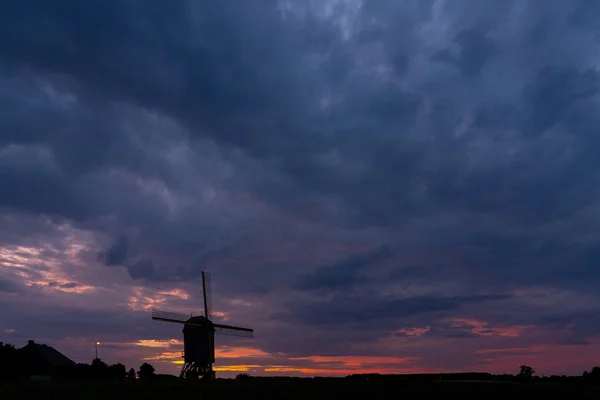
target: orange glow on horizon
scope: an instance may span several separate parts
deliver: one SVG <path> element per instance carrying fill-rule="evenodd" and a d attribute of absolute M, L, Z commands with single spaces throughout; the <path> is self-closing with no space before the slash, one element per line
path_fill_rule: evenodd
<path fill-rule="evenodd" d="M 514 373 L 520 364 L 531 365 L 538 375 L 554 373 L 567 375 L 573 371 L 589 369 L 596 364 L 594 356 L 600 347 L 600 337 L 588 346 L 576 345 L 536 345 L 529 347 L 484 348 L 479 350 L 473 349 L 471 355 L 478 355 L 474 364 L 461 367 L 462 363 L 459 359 L 455 368 L 436 368 L 433 359 L 437 346 L 431 349 L 434 353 L 429 353 L 423 358 L 418 357 L 374 356 L 321 356 L 291 357 L 278 353 L 270 354 L 258 348 L 246 347 L 224 346 L 216 349 L 217 362 L 213 365 L 214 370 L 233 377 L 237 373 L 249 373 L 253 375 L 338 376 L 375 373 L 382 374 L 446 373 L 466 371 L 496 373 Z M 137 354 L 138 359 L 158 365 L 157 368 L 174 374 L 183 363 L 182 352 L 178 349 L 183 347 L 180 340 L 169 339 L 167 340 L 142 340 L 127 343 L 127 346 L 140 348 Z M 495 343 L 508 344 L 504 339 Z"/>
<path fill-rule="evenodd" d="M 565 374 L 569 374 L 569 370 L 574 366 L 583 364 L 588 365 L 581 370 L 591 368 L 597 364 L 597 354 L 600 347 L 600 342 L 597 338 L 589 345 L 536 345 L 528 347 L 522 347 L 495 349 L 487 349 L 478 351 L 475 353 L 488 355 L 482 368 L 492 373 L 502 373 L 516 369 L 519 364 L 531 365 L 536 372 L 536 375 L 555 374 L 560 375 Z"/>
<path fill-rule="evenodd" d="M 388 357 L 366 356 L 310 356 L 308 357 L 300 357 L 290 358 L 290 360 L 299 361 L 310 361 L 315 363 L 338 364 L 346 366 L 361 366 L 367 364 L 378 364 L 382 365 L 395 364 L 402 364 L 415 361 L 415 357 Z"/>
<path fill-rule="evenodd" d="M 356 373 L 414 373 L 417 367 L 413 363 L 418 359 L 413 357 L 348 356 L 315 356 L 286 358 L 282 355 L 274 355 L 257 348 L 247 347 L 222 346 L 215 349 L 215 357 L 218 361 L 214 366 L 214 371 L 270 373 L 285 372 L 294 372 L 306 374 L 346 375 Z M 145 361 L 165 362 L 174 365 L 181 365 L 185 362 L 182 358 L 182 351 L 173 351 L 171 346 L 183 346 L 182 341 L 172 340 L 140 340 L 136 342 L 136 346 L 171 349 L 144 358 Z M 246 361 L 250 359 L 258 359 L 260 363 L 237 363 L 234 361 Z"/>
<path fill-rule="evenodd" d="M 284 373 L 295 372 L 301 373 L 307 375 L 321 375 L 344 376 L 355 374 L 404 374 L 427 373 L 441 373 L 447 371 L 437 370 L 426 370 L 417 367 L 407 368 L 397 368 L 375 367 L 350 369 L 332 368 L 318 368 L 304 367 L 282 366 L 269 366 L 264 368 L 264 372 L 280 372 Z"/>
<path fill-rule="evenodd" d="M 143 358 L 143 360 L 151 361 L 149 360 L 158 361 L 164 361 L 173 362 L 177 360 L 182 358 L 182 352 L 180 351 L 175 352 L 171 351 L 169 352 L 163 352 L 159 354 Z"/>
<path fill-rule="evenodd" d="M 149 339 L 151 340 L 138 340 L 134 345 L 143 347 L 162 348 L 168 348 L 172 346 L 183 346 L 183 341 L 175 339 L 163 340 L 155 340 Z"/>
<path fill-rule="evenodd" d="M 250 365 L 244 364 L 240 364 L 242 365 L 236 365 L 222 366 L 214 365 L 212 370 L 226 372 L 224 371 L 237 372 L 247 372 L 251 370 L 252 369 L 262 368 L 262 366 L 260 365 L 256 365 L 252 364 Z"/>
<path fill-rule="evenodd" d="M 272 355 L 258 349 L 246 347 L 238 347 L 222 346 L 215 349 L 215 358 L 220 359 L 226 359 L 230 360 L 244 358 L 272 358 Z M 153 348 L 170 348 L 174 346 L 180 347 L 183 351 L 183 342 L 175 339 L 171 339 L 169 340 L 140 340 L 134 343 L 136 346 Z M 152 355 L 144 358 L 144 360 L 163 361 L 175 364 L 183 364 L 182 355 L 182 350 L 177 351 L 167 351 Z M 225 366 L 221 368 L 226 368 Z"/>
<path fill-rule="evenodd" d="M 238 347 L 222 346 L 215 349 L 215 357 L 222 358 L 231 358 L 254 357 L 263 357 L 265 358 L 272 357 L 270 354 L 263 351 L 255 348 L 243 347 Z"/>

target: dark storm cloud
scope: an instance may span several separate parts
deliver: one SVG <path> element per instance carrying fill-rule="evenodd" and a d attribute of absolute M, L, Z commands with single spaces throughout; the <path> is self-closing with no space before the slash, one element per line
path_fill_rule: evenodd
<path fill-rule="evenodd" d="M 263 140 L 249 140 L 253 135 L 239 133 L 239 117 L 251 123 L 253 113 L 262 114 L 270 107 L 289 107 L 294 96 L 285 95 L 284 88 L 289 90 L 294 59 L 290 51 L 282 52 L 287 37 L 276 9 L 263 3 L 248 5 L 227 1 L 216 7 L 207 3 L 181 3 L 164 8 L 161 2 L 132 2 L 125 4 L 82 4 L 73 0 L 60 9 L 49 7 L 43 2 L 34 1 L 27 3 L 5 5 L 2 10 L 3 34 L 13 37 L 13 41 L 5 42 L 1 50 L 11 61 L 54 72 L 65 73 L 76 79 L 83 90 L 90 90 L 120 99 L 130 99 L 148 108 L 171 113 L 189 123 L 202 119 L 207 126 L 221 128 L 218 135 L 224 141 L 247 145 L 258 152 L 265 151 Z M 274 30 L 284 35 L 270 46 L 262 45 Z M 21 31 L 22 26 L 39 25 L 45 32 Z M 278 91 L 263 91 L 266 83 L 279 87 Z M 256 123 L 246 126 L 247 131 L 256 129 Z M 232 118 L 230 127 L 225 118 Z M 264 132 L 274 139 L 272 132 Z"/>
<path fill-rule="evenodd" d="M 63 13 L 40 6 L 38 14 L 32 14 L 26 6 L 12 6 L 3 13 L 3 18 L 35 24 L 46 13 L 55 17 L 52 26 L 61 26 L 44 34 L 47 40 L 40 41 L 30 35 L 20 33 L 14 23 L 3 24 L 4 28 L 18 42 L 5 44 L 4 51 L 10 60 L 43 70 L 60 71 L 75 79 L 79 85 L 98 93 L 108 90 L 112 96 L 132 98 L 137 104 L 165 112 L 178 118 L 186 125 L 217 136 L 210 136 L 221 143 L 231 143 L 258 157 L 279 160 L 282 170 L 304 187 L 304 193 L 295 191 L 305 199 L 314 190 L 338 190 L 345 197 L 354 195 L 354 186 L 361 183 L 345 177 L 339 167 L 328 168 L 312 159 L 315 151 L 322 152 L 339 147 L 341 141 L 329 133 L 335 126 L 321 126 L 324 120 L 310 104 L 318 101 L 320 89 L 307 87 L 297 68 L 307 64 L 306 57 L 315 51 L 315 56 L 340 43 L 335 29 L 310 18 L 303 22 L 311 25 L 301 27 L 292 22 L 284 25 L 275 8 L 232 5 L 228 2 L 223 8 L 196 3 L 192 10 L 203 17 L 201 23 L 193 26 L 182 10 L 175 9 L 157 14 L 145 4 L 142 10 L 104 6 L 90 8 L 76 4 Z M 356 108 L 372 110 L 372 119 L 389 118 L 401 124 L 410 124 L 420 101 L 418 95 L 374 87 L 369 94 L 370 103 L 362 100 L 365 93 L 348 93 Z M 347 149 L 352 155 L 360 148 L 373 155 L 384 150 L 383 143 L 360 140 Z M 140 71 L 159 71 L 186 85 L 179 92 L 169 93 L 178 84 L 140 76 Z M 367 214 L 383 223 L 386 217 L 376 211 L 378 199 L 357 199 Z M 127 59 L 135 54 L 146 54 L 153 67 L 140 64 L 141 60 Z M 295 120 L 314 120 L 314 133 L 309 132 Z M 101 34 L 95 27 L 110 20 L 112 31 Z M 165 22 L 171 18 L 177 20 L 181 31 L 173 32 Z M 384 168 L 407 167 L 407 162 L 397 163 L 388 159 Z M 125 24 L 126 16 L 136 14 L 140 24 Z M 155 57 L 157 51 L 175 53 L 164 59 Z M 183 40 L 187 34 L 200 38 L 196 43 Z M 361 184 L 376 188 L 380 181 L 365 181 Z M 334 53 L 326 65 L 335 66 L 338 60 Z M 69 42 L 71 46 L 59 46 L 60 38 Z M 350 49 L 342 44 L 339 51 L 343 54 Z M 91 19 L 89 24 L 74 23 L 87 18 Z M 320 79 L 316 69 L 309 79 Z M 306 54 L 296 52 L 297 47 L 306 48 Z M 263 46 L 264 39 L 269 39 L 271 46 Z M 377 98 L 384 102 L 379 105 L 373 103 Z M 270 196 L 272 189 L 268 192 L 260 191 L 263 195 Z M 303 36 L 306 31 L 314 32 L 308 37 Z M 154 26 L 153 33 L 148 31 L 147 26 Z M 158 35 L 149 41 L 149 34 Z M 78 55 L 88 51 L 86 58 Z M 113 40 L 124 36 L 127 40 Z M 264 90 L 268 86 L 278 90 Z M 96 146 L 85 146 L 92 151 Z M 392 151 L 388 157 L 397 157 Z M 155 20 L 159 14 L 162 22 Z M 354 137 L 359 132 L 349 132 Z M 115 149 L 108 148 L 114 156 Z M 81 160 L 93 160 L 98 156 Z M 28 54 L 38 55 L 31 59 Z M 224 72 L 222 65 L 229 66 Z"/>
<path fill-rule="evenodd" d="M 109 247 L 106 251 L 99 253 L 99 259 L 104 262 L 106 266 L 122 265 L 128 256 L 128 242 L 126 236 L 121 236 L 118 240 Z"/>
<path fill-rule="evenodd" d="M 295 23 L 284 24 L 274 8 L 266 6 L 234 7 L 226 1 L 221 8 L 197 3 L 192 10 L 202 16 L 202 22 L 195 26 L 180 5 L 158 12 L 158 2 L 139 10 L 133 2 L 121 7 L 72 5 L 64 11 L 14 5 L 5 10 L 3 19 L 35 22 L 42 14 L 54 22 L 44 42 L 29 34 L 17 35 L 15 23 L 2 24 L 15 42 L 4 43 L 7 59 L 44 70 L 58 70 L 76 80 L 80 86 L 98 93 L 105 88 L 113 98 L 131 97 L 138 104 L 168 113 L 196 130 L 200 128 L 220 142 L 233 144 L 260 158 L 277 159 L 283 171 L 304 188 L 304 197 L 314 190 L 328 196 L 340 197 L 362 224 L 396 224 L 408 213 L 430 213 L 429 201 L 452 209 L 502 213 L 540 220 L 561 217 L 582 204 L 572 202 L 584 196 L 574 182 L 563 180 L 572 190 L 555 190 L 552 185 L 560 177 L 544 178 L 537 175 L 533 163 L 467 174 L 456 158 L 442 155 L 445 150 L 465 151 L 476 132 L 471 128 L 464 139 L 449 141 L 440 132 L 435 134 L 440 144 L 429 148 L 403 137 L 400 132 L 419 128 L 420 120 L 439 121 L 441 109 L 421 110 L 425 94 L 349 77 L 339 90 L 344 99 L 330 111 L 338 117 L 329 122 L 309 104 L 317 100 L 318 92 L 308 93 L 302 89 L 305 80 L 319 81 L 325 67 L 338 65 L 336 53 L 320 68 L 306 71 L 308 75 L 292 79 L 299 68 L 306 67 L 305 54 L 321 54 L 323 46 L 343 52 L 349 49 L 334 29 L 309 18 L 303 22 L 314 25 L 313 38 L 300 35 Z M 585 93 L 578 90 L 577 82 L 589 74 L 576 67 L 562 72 L 560 66 L 556 72 L 541 70 L 529 88 L 515 99 L 519 101 L 512 114 L 518 131 L 540 133 L 554 125 L 548 118 L 560 119 L 596 91 L 593 85 L 584 85 Z M 456 62 L 462 73 L 474 78 L 492 61 L 489 54 L 497 51 L 489 32 L 497 22 L 486 17 L 478 25 L 458 30 L 454 41 L 459 48 Z M 358 176 L 345 177 L 341 170 L 315 161 L 313 153 L 336 149 L 344 159 L 363 162 L 370 167 Z M 410 28 L 430 15 L 428 6 L 407 6 L 393 11 L 414 11 L 419 18 L 408 25 L 405 42 L 396 45 L 408 52 L 415 51 Z M 314 125 L 315 135 L 307 131 L 307 126 L 287 125 L 290 115 L 299 115 Z M 409 195 L 426 182 L 426 199 L 417 199 Z M 381 134 L 362 139 L 360 132 L 382 126 Z M 366 8 L 366 14 L 382 18 L 386 14 L 380 7 Z M 146 77 L 157 71 L 172 76 L 174 82 Z M 437 156 L 438 169 L 433 175 L 425 161 Z M 512 180 L 516 171 L 533 168 L 525 179 Z M 345 122 L 341 113 L 354 109 L 360 112 Z M 112 30 L 101 34 L 96 27 L 109 22 Z M 54 191 L 60 199 L 76 200 L 73 195 Z M 218 72 L 213 65 L 227 65 L 231 73 Z M 154 62 L 142 69 L 143 53 Z M 342 70 L 347 71 L 357 62 L 355 55 Z M 187 42 L 182 39 L 193 33 L 200 40 Z M 185 89 L 172 93 L 178 82 L 185 82 Z M 72 46 L 58 46 L 60 36 Z M 170 27 L 169 21 L 179 21 L 177 31 Z M 427 94 L 427 102 L 444 100 Z M 40 182 L 60 186 L 42 176 Z M 500 120 L 496 127 L 513 128 Z M 494 109 L 503 105 L 496 102 L 485 107 Z M 260 46 L 268 36 L 272 46 Z M 330 80 L 323 80 L 321 90 L 325 90 Z M 366 91 L 347 92 L 362 86 Z M 133 23 L 129 23 L 128 15 L 136 15 Z M 300 46 L 307 53 L 298 52 L 294 45 Z M 342 140 L 335 131 L 352 140 Z M 500 12 L 508 12 L 507 7 L 498 7 Z M 268 32 L 280 32 L 276 38 Z M 76 23 L 88 19 L 88 24 Z"/>
<path fill-rule="evenodd" d="M 107 249 L 98 253 L 98 258 L 107 266 L 125 266 L 131 278 L 144 280 L 147 282 L 175 282 L 180 281 L 191 282 L 201 280 L 201 271 L 212 261 L 217 260 L 222 257 L 230 256 L 237 249 L 233 246 L 226 246 L 214 249 L 203 248 L 201 243 L 196 244 L 197 248 L 188 257 L 183 263 L 175 268 L 171 265 L 158 265 L 150 259 L 132 257 L 131 251 L 129 245 L 129 238 L 122 236 Z"/>
<path fill-rule="evenodd" d="M 495 50 L 495 46 L 492 40 L 488 37 L 488 33 L 483 28 L 471 28 L 460 31 L 456 36 L 454 42 L 459 49 L 456 55 L 444 50 L 434 56 L 434 60 L 442 62 L 446 62 L 452 65 L 465 75 L 471 77 L 475 77 L 479 75 L 485 66 L 494 54 Z"/>
<path fill-rule="evenodd" d="M 317 302 L 295 304 L 290 306 L 291 313 L 278 316 L 282 318 L 289 318 L 297 320 L 302 323 L 308 323 L 318 325 L 342 325 L 359 326 L 366 323 L 372 323 L 384 321 L 388 323 L 393 322 L 402 324 L 402 319 L 429 313 L 446 312 L 459 309 L 462 305 L 484 303 L 509 299 L 510 295 L 490 295 L 449 297 L 431 296 L 418 296 L 403 298 L 397 298 L 390 296 L 378 296 L 375 292 L 370 295 L 357 296 L 336 294 L 330 300 Z"/>
<path fill-rule="evenodd" d="M 591 309 L 573 316 L 557 306 L 520 307 L 504 294 L 529 287 L 556 288 L 581 296 L 596 292 L 600 237 L 597 233 L 600 166 L 596 128 L 599 124 L 596 19 L 600 9 L 596 2 L 437 1 L 245 2 L 66 1 L 57 6 L 44 1 L 27 0 L 0 4 L 0 88 L 0 245 L 23 246 L 39 235 L 51 239 L 50 221 L 69 223 L 107 238 L 98 260 L 106 266 L 122 266 L 136 285 L 163 285 L 197 280 L 202 269 L 223 271 L 222 299 L 242 293 L 257 301 L 260 296 L 281 318 L 316 326 L 378 320 L 374 336 L 390 330 L 400 320 L 424 323 L 458 312 L 509 324 L 535 324 L 548 329 L 571 328 L 579 339 L 597 333 L 600 326 Z M 511 312 L 488 308 L 495 301 L 514 303 Z M 48 287 L 68 289 L 71 279 L 46 283 Z M 363 334 L 345 332 L 348 341 L 366 340 Z M 439 325 L 438 336 L 457 334 Z M 283 340 L 272 345 L 280 350 L 286 347 Z M 407 291 L 406 299 L 389 294 Z M 331 297 L 317 302 L 314 293 Z M 24 251 L 11 249 L 7 259 Z"/>
<path fill-rule="evenodd" d="M 385 245 L 364 253 L 354 254 L 335 263 L 336 264 L 322 266 L 318 268 L 310 274 L 300 277 L 294 285 L 295 289 L 310 291 L 323 291 L 327 293 L 340 290 L 348 290 L 357 284 L 368 282 L 368 278 L 360 278 L 358 275 L 367 267 L 372 264 L 376 264 L 380 261 L 390 258 L 393 254 L 392 248 Z"/>
<path fill-rule="evenodd" d="M 154 264 L 149 260 L 140 260 L 131 265 L 127 267 L 128 272 L 133 279 L 137 279 L 144 278 L 151 281 L 151 280 L 155 279 L 156 274 L 156 270 Z"/>

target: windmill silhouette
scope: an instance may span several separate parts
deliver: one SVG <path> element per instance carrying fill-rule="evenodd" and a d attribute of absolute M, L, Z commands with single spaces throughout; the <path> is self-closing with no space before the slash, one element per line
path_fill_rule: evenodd
<path fill-rule="evenodd" d="M 216 378 L 211 365 L 215 362 L 214 343 L 214 334 L 242 337 L 253 337 L 253 329 L 221 324 L 212 322 L 211 309 L 211 281 L 209 273 L 202 271 L 202 280 L 204 307 L 204 315 L 196 316 L 152 309 L 152 319 L 166 322 L 183 324 L 184 348 L 184 364 L 179 377 L 189 379 L 213 379 Z"/>

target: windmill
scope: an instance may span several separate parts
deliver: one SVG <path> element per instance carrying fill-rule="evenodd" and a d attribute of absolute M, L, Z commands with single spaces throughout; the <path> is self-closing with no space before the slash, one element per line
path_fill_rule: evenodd
<path fill-rule="evenodd" d="M 214 379 L 215 375 L 211 366 L 215 362 L 214 343 L 214 334 L 242 337 L 253 337 L 253 329 L 221 324 L 212 322 L 211 309 L 211 285 L 210 274 L 202 271 L 202 278 L 204 309 L 204 315 L 196 316 L 152 309 L 152 319 L 173 323 L 183 324 L 184 348 L 184 363 L 180 377 L 190 379 Z"/>

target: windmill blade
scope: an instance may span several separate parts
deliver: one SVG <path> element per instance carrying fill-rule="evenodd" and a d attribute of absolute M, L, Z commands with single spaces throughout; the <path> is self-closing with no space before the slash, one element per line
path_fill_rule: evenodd
<path fill-rule="evenodd" d="M 202 272 L 203 288 L 204 301 L 205 313 L 205 317 L 210 320 L 212 319 L 212 295 L 211 274 L 204 271 Z"/>
<path fill-rule="evenodd" d="M 253 338 L 254 336 L 253 329 L 221 324 L 213 324 L 216 334 L 239 337 Z"/>
<path fill-rule="evenodd" d="M 166 322 L 177 323 L 184 323 L 192 316 L 185 314 L 172 312 L 156 310 L 157 309 L 152 309 L 152 320 L 158 320 Z"/>
<path fill-rule="evenodd" d="M 225 328 L 219 328 L 215 327 L 215 334 L 237 337 L 250 338 L 254 338 L 254 336 L 253 332 L 241 331 L 237 330 L 233 330 Z"/>

